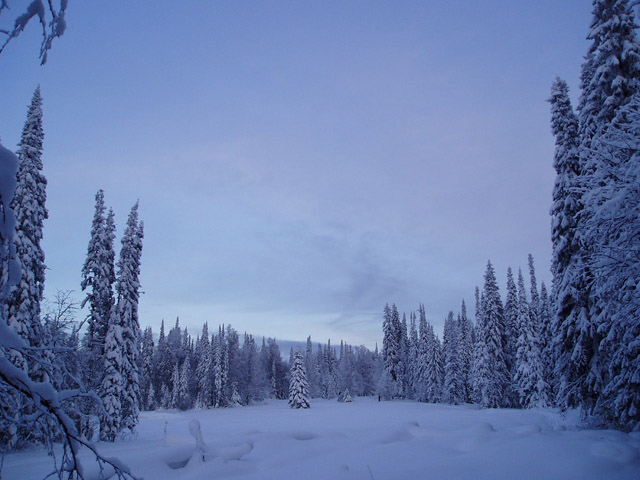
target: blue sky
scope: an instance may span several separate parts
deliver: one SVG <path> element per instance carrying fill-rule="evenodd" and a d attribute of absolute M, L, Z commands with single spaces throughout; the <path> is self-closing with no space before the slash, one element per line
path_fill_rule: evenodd
<path fill-rule="evenodd" d="M 480 285 L 488 258 L 494 263 L 503 294 L 507 266 L 526 268 L 527 253 L 535 255 L 539 279 L 550 285 L 549 208 L 553 183 L 553 140 L 549 125 L 548 89 L 557 74 L 567 80 L 577 101 L 580 63 L 586 50 L 591 7 L 587 0 L 486 0 L 482 2 L 352 2 L 268 1 L 108 2 L 90 0 L 70 2 L 67 33 L 55 42 L 46 67 L 38 66 L 38 26 L 33 25 L 0 56 L 0 136 L 4 146 L 15 149 L 34 88 L 41 84 L 45 115 L 45 170 L 50 218 L 44 227 L 48 296 L 58 289 L 79 292 L 80 270 L 86 253 L 96 190 L 104 188 L 107 203 L 114 208 L 120 237 L 129 209 L 138 198 L 145 231 L 142 270 L 141 324 L 158 330 L 162 317 L 171 325 L 177 316 L 195 334 L 203 323 L 231 323 L 236 329 L 286 339 L 341 340 L 371 346 L 381 339 L 381 311 L 387 301 L 407 312 L 424 302 L 429 320 L 440 330 L 448 310 L 458 310 L 463 297 L 473 314 L 475 285 Z"/>

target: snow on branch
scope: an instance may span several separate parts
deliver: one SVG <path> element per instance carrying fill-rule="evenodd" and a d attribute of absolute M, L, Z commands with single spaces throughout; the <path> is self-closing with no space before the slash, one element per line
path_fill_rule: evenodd
<path fill-rule="evenodd" d="M 36 18 L 41 25 L 42 33 L 42 40 L 39 57 L 42 65 L 46 64 L 48 53 L 51 48 L 53 40 L 63 35 L 65 31 L 66 27 L 65 15 L 68 4 L 68 0 L 59 0 L 58 6 L 54 5 L 54 0 L 47 0 L 46 8 L 42 0 L 32 0 L 23 12 L 15 18 L 12 29 L 0 29 L 0 33 L 6 37 L 0 45 L 0 55 L 4 51 L 8 44 L 22 33 L 30 21 Z M 0 0 L 0 16 L 4 12 L 10 10 L 8 0 Z"/>
<path fill-rule="evenodd" d="M 83 394 L 76 391 L 63 391 L 59 392 L 48 382 L 35 382 L 21 369 L 12 364 L 6 356 L 0 356 L 0 392 L 5 393 L 18 393 L 25 403 L 31 405 L 37 416 L 41 418 L 46 422 L 56 427 L 62 437 L 63 451 L 60 463 L 48 477 L 56 476 L 60 478 L 77 479 L 84 479 L 84 471 L 79 459 L 79 452 L 83 446 L 92 452 L 101 469 L 111 468 L 118 479 L 136 479 L 127 466 L 115 459 L 103 457 L 97 450 L 94 444 L 83 438 L 79 433 L 73 421 L 66 412 L 63 406 L 63 401 Z M 14 332 L 5 322 L 0 322 L 0 347 L 4 350 L 10 349 L 25 354 L 27 349 L 21 337 Z"/>

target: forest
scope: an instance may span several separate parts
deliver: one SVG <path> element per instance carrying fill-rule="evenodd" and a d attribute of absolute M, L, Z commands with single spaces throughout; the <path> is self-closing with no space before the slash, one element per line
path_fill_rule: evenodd
<path fill-rule="evenodd" d="M 78 474 L 77 455 L 82 446 L 91 450 L 102 464 L 110 464 L 121 478 L 132 477 L 127 468 L 101 456 L 93 442 L 117 442 L 135 433 L 142 411 L 203 409 L 253 406 L 270 399 L 287 400 L 292 408 L 312 409 L 315 398 L 349 403 L 364 395 L 383 401 L 404 400 L 455 405 L 474 404 L 481 408 L 558 409 L 563 412 L 578 411 L 587 427 L 640 432 L 640 191 L 640 43 L 634 3 L 624 0 L 593 0 L 593 18 L 587 38 L 591 42 L 581 67 L 579 103 L 573 108 L 567 83 L 556 77 L 548 100 L 556 153 L 551 161 L 557 175 L 550 204 L 553 284 L 537 283 L 533 255 L 528 257 L 528 272 L 507 270 L 503 298 L 492 262 L 488 261 L 481 285 L 476 288 L 473 316 L 464 301 L 445 318 L 442 336 L 435 331 L 423 304 L 408 307 L 404 314 L 390 299 L 380 298 L 381 345 L 373 350 L 341 340 L 339 346 L 306 339 L 306 347 L 281 352 L 277 339 L 236 331 L 230 324 L 205 325 L 196 333 L 180 325 L 141 328 L 139 314 L 144 225 L 138 214 L 138 202 L 131 208 L 117 254 L 114 211 L 107 208 L 104 190 L 97 191 L 85 262 L 81 271 L 82 301 L 78 305 L 69 294 L 61 291 L 55 299 L 44 299 L 46 263 L 41 243 L 46 218 L 47 179 L 43 175 L 44 130 L 41 89 L 35 88 L 16 154 L 0 145 L 0 300 L 3 320 L 0 324 L 0 444 L 2 452 L 63 444 L 62 470 Z M 75 317 L 81 307 L 89 313 L 80 322 Z"/>

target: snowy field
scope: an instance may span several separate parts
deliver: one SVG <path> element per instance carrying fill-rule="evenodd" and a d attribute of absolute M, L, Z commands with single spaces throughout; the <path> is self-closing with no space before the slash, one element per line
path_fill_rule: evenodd
<path fill-rule="evenodd" d="M 552 410 L 481 410 L 473 406 L 455 406 L 424 404 L 408 401 L 378 402 L 376 398 L 357 398 L 354 403 L 347 404 L 315 399 L 310 410 L 291 410 L 285 401 L 270 401 L 263 405 L 230 409 L 146 412 L 142 414 L 137 438 L 99 445 L 106 456 L 116 456 L 128 464 L 135 474 L 148 480 L 183 479 L 339 479 L 383 480 L 420 479 L 572 479 L 587 480 L 640 479 L 640 434 L 582 429 L 576 418 L 565 418 Z M 51 471 L 51 459 L 41 450 L 6 455 L 1 477 L 5 480 L 42 478 Z M 196 452 L 196 441 L 189 431 L 192 420 L 199 420 L 208 459 L 202 463 L 202 455 Z M 87 463 L 88 479 L 99 478 Z"/>

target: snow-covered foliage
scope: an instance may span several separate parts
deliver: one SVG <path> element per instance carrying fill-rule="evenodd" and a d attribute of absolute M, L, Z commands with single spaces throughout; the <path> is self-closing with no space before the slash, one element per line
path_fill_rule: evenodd
<path fill-rule="evenodd" d="M 553 252 L 551 269 L 553 276 L 552 296 L 555 309 L 553 322 L 555 334 L 552 341 L 554 351 L 557 358 L 555 386 L 557 400 L 563 406 L 574 406 L 580 403 L 581 394 L 580 379 L 584 379 L 587 366 L 586 356 L 582 352 L 586 350 L 585 329 L 577 329 L 581 310 L 582 292 L 580 272 L 583 257 L 576 234 L 578 213 L 583 210 L 579 186 L 580 164 L 580 154 L 578 130 L 578 120 L 570 103 L 568 85 L 558 77 L 553 84 L 549 101 L 551 105 L 551 127 L 556 139 L 554 166 L 557 174 L 553 193 L 553 201 L 551 209 L 551 233 Z"/>
<path fill-rule="evenodd" d="M 6 356 L 0 356 L 0 398 L 2 398 L 3 419 L 11 421 L 4 409 L 6 396 L 17 398 L 20 405 L 32 414 L 28 417 L 16 419 L 21 427 L 39 430 L 46 441 L 48 452 L 54 459 L 55 474 L 62 478 L 82 478 L 85 471 L 80 455 L 83 448 L 91 452 L 100 470 L 107 468 L 120 479 L 135 478 L 126 465 L 115 459 L 108 459 L 99 453 L 95 445 L 89 442 L 78 431 L 75 423 L 67 412 L 70 404 L 82 394 L 77 390 L 58 391 L 47 381 L 35 382 L 21 369 L 12 364 Z M 13 350 L 28 358 L 31 354 L 30 347 L 4 322 L 0 322 L 0 346 L 4 351 Z M 62 452 L 54 453 L 54 440 L 62 443 Z M 51 473 L 48 467 L 46 473 Z"/>
<path fill-rule="evenodd" d="M 291 408 L 298 409 L 305 409 L 310 408 L 308 383 L 304 363 L 304 357 L 298 348 L 295 353 L 293 365 L 291 367 L 290 378 L 291 376 L 289 391 L 289 399 L 288 401 Z"/>
<path fill-rule="evenodd" d="M 498 407 L 504 405 L 504 394 L 509 382 L 507 367 L 504 357 L 504 314 L 494 270 L 492 264 L 488 262 L 485 274 L 485 280 L 480 302 L 480 313 L 476 335 L 476 343 L 474 355 L 474 387 L 477 401 L 484 407 Z"/>
<path fill-rule="evenodd" d="M 111 310 L 104 346 L 104 375 L 99 390 L 105 406 L 102 416 L 102 439 L 113 441 L 119 432 L 125 429 L 132 430 L 137 423 L 141 403 L 139 369 L 139 349 L 141 334 L 138 319 L 138 310 L 140 263 L 142 250 L 143 224 L 138 222 L 138 204 L 136 203 L 130 213 L 122 242 L 115 288 L 117 295 L 117 302 Z"/>
<path fill-rule="evenodd" d="M 87 290 L 87 294 L 81 306 L 89 305 L 88 325 L 84 340 L 84 344 L 87 356 L 87 363 L 83 376 L 86 386 L 95 389 L 103 377 L 104 367 L 103 359 L 105 342 L 109 320 L 114 306 L 115 260 L 114 246 L 115 230 L 114 216 L 112 211 L 105 217 L 104 191 L 100 190 L 96 194 L 95 210 L 87 252 L 87 256 L 81 272 L 82 276 L 81 287 L 83 291 Z"/>
<path fill-rule="evenodd" d="M 40 49 L 40 53 L 41 65 L 45 64 L 54 39 L 63 35 L 66 29 L 66 22 L 65 15 L 68 4 L 68 0 L 60 0 L 57 6 L 55 0 L 49 0 L 45 2 L 42 0 L 30 0 L 26 8 L 17 10 L 21 13 L 14 20 L 11 29 L 0 29 L 0 34 L 4 35 L 4 40 L 0 45 L 0 55 L 8 44 L 22 33 L 30 21 L 37 18 L 42 30 L 42 41 Z M 0 16 L 7 13 L 11 4 L 16 3 L 10 0 L 0 0 Z"/>
<path fill-rule="evenodd" d="M 518 308 L 517 327 L 518 335 L 515 362 L 514 383 L 519 396 L 519 405 L 525 408 L 538 407 L 544 407 L 548 406 L 547 385 L 541 361 L 538 338 L 539 332 L 536 321 L 536 316 L 532 313 L 533 305 L 528 302 L 522 272 L 519 270 L 518 283 Z"/>
<path fill-rule="evenodd" d="M 630 429 L 640 429 L 640 392 L 638 376 L 638 302 L 635 290 L 638 284 L 637 207 L 639 195 L 636 169 L 640 127 L 637 114 L 640 91 L 640 46 L 632 4 L 626 0 L 593 0 L 593 19 L 588 37 L 592 42 L 582 67 L 579 115 L 577 123 L 568 101 L 566 84 L 557 80 L 552 89 L 552 129 L 557 138 L 554 165 L 558 174 L 552 207 L 554 252 L 553 271 L 554 277 L 553 294 L 557 311 L 554 341 L 557 383 L 556 401 L 563 406 L 581 405 L 592 422 Z"/>
<path fill-rule="evenodd" d="M 460 383 L 462 390 L 462 402 L 470 403 L 472 400 L 472 386 L 471 379 L 473 363 L 473 326 L 467 314 L 466 304 L 463 299 L 461 307 L 461 312 L 459 320 L 459 344 L 460 366 Z"/>
<path fill-rule="evenodd" d="M 418 383 L 416 390 L 418 394 L 418 399 L 427 402 L 436 402 L 440 401 L 442 394 L 442 385 L 444 376 L 441 352 L 441 348 L 439 340 L 435 335 L 432 325 L 426 319 L 425 306 L 421 304 L 418 309 L 419 319 L 419 336 L 420 344 L 419 348 Z"/>
<path fill-rule="evenodd" d="M 464 402 L 463 388 L 460 382 L 461 378 L 460 349 L 459 341 L 460 337 L 459 330 L 459 325 L 454 318 L 453 312 L 449 312 L 444 327 L 443 342 L 444 372 L 443 397 L 443 401 L 448 403 L 457 404 Z"/>
<path fill-rule="evenodd" d="M 401 329 L 398 310 L 394 304 L 392 308 L 387 304 L 384 309 L 383 328 L 383 348 L 382 353 L 385 372 L 384 383 L 382 390 L 383 395 L 387 398 L 392 398 L 398 395 L 399 365 L 400 361 L 400 345 L 399 340 Z"/>
<path fill-rule="evenodd" d="M 618 423 L 628 429 L 640 429 L 640 349 L 638 340 L 640 336 L 640 300 L 637 294 L 637 287 L 640 283 L 640 227 L 638 222 L 640 208 L 640 93 L 636 93 L 625 106 L 621 108 L 605 134 L 595 142 L 596 149 L 593 159 L 599 166 L 593 174 L 594 186 L 585 196 L 585 206 L 593 212 L 584 226 L 586 232 L 593 240 L 592 254 L 590 266 L 594 274 L 593 290 L 595 298 L 594 321 L 602 338 L 597 359 L 600 370 L 597 374 L 600 385 L 604 385 L 604 391 L 596 406 L 596 412 L 605 416 L 607 422 Z"/>
<path fill-rule="evenodd" d="M 141 405 L 143 410 L 151 410 L 155 409 L 155 399 L 151 401 L 155 395 L 153 391 L 153 368 L 154 346 L 153 334 L 151 327 L 146 327 L 142 336 L 141 357 L 140 382 Z"/>
<path fill-rule="evenodd" d="M 44 377 L 35 382 L 24 369 L 12 363 L 11 358 L 23 358 L 26 364 L 30 361 L 37 361 L 45 371 L 54 371 L 53 365 L 45 363 L 38 349 L 31 345 L 8 324 L 8 308 L 1 308 L 0 328 L 0 406 L 3 448 L 15 444 L 15 435 L 21 431 L 27 431 L 34 438 L 46 443 L 48 453 L 53 454 L 53 441 L 61 442 L 62 452 L 58 448 L 54 460 L 54 473 L 61 478 L 80 478 L 85 470 L 80 459 L 80 453 L 83 448 L 93 453 L 93 457 L 100 469 L 109 468 L 119 479 L 134 478 L 125 465 L 118 461 L 106 459 L 79 433 L 75 422 L 69 414 L 78 398 L 82 396 L 79 390 L 58 390 Z M 0 279 L 0 297 L 4 306 L 11 292 L 11 288 L 21 281 L 20 263 L 16 253 L 16 245 L 13 241 L 15 234 L 15 216 L 9 200 L 14 196 L 18 163 L 16 156 L 0 145 L 0 241 L 0 264 L 2 269 Z M 30 415 L 15 415 L 18 406 Z M 49 466 L 46 473 L 50 473 Z"/>
<path fill-rule="evenodd" d="M 519 310 L 518 293 L 511 267 L 508 267 L 507 273 L 506 296 L 504 307 L 505 333 L 504 357 L 509 378 L 514 378 L 516 366 L 516 355 L 518 335 L 518 318 Z M 506 403 L 511 406 L 518 406 L 518 395 L 514 383 L 508 385 L 505 394 Z"/>
<path fill-rule="evenodd" d="M 45 273 L 44 253 L 40 245 L 42 239 L 44 220 L 48 218 L 48 212 L 45 206 L 47 181 L 42 173 L 43 166 L 42 157 L 44 135 L 42 120 L 42 99 L 39 86 L 34 93 L 22 134 L 17 154 L 19 159 L 16 188 L 11 203 L 11 207 L 15 213 L 16 225 L 14 240 L 17 260 L 20 266 L 21 276 L 19 282 L 11 287 L 7 303 L 8 308 L 7 317 L 9 326 L 21 336 L 30 346 L 43 347 L 42 342 L 44 338 L 40 315 L 44 289 Z M 48 380 L 47 373 L 40 368 L 40 363 L 36 362 L 27 363 L 16 352 L 10 356 L 13 363 L 28 372 L 35 379 Z M 51 354 L 45 348 L 41 352 L 44 360 L 51 361 Z"/>
<path fill-rule="evenodd" d="M 138 221 L 138 202 L 132 208 L 129 216 L 123 238 L 117 267 L 118 271 L 115 287 L 117 300 L 113 313 L 122 327 L 122 372 L 124 383 L 124 393 L 122 399 L 122 424 L 123 428 L 133 429 L 137 423 L 140 405 L 139 370 L 139 349 L 141 334 L 138 317 L 138 305 L 140 285 L 139 279 L 142 251 L 143 223 Z"/>

